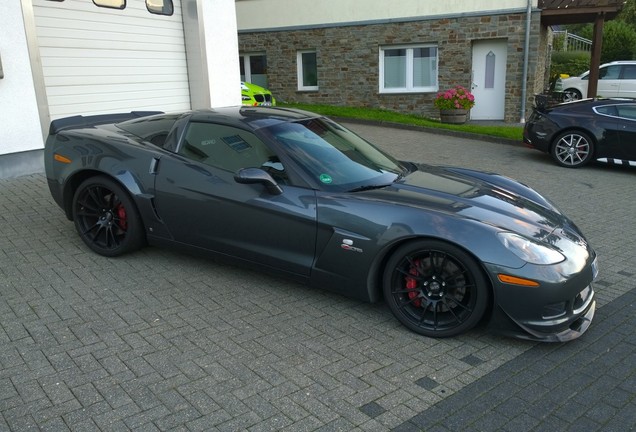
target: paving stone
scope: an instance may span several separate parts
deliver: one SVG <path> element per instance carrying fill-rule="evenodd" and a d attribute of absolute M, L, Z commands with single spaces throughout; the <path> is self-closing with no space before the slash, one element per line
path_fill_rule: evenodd
<path fill-rule="evenodd" d="M 564 344 L 542 344 L 508 339 L 479 328 L 457 338 L 436 340 L 419 336 L 401 327 L 383 303 L 370 305 L 264 274 L 164 248 L 149 247 L 116 260 L 97 256 L 87 249 L 49 195 L 44 174 L 0 181 L 0 430 L 179 430 L 396 431 L 570 430 L 621 431 L 636 427 L 636 297 L 634 281 L 636 238 L 633 169 L 591 165 L 582 170 L 565 170 L 552 164 L 546 155 L 517 146 L 353 123 L 352 129 L 400 158 L 471 167 L 515 177 L 546 194 L 580 226 L 598 253 L 602 275 L 596 284 L 599 308 L 590 330 L 578 340 Z M 603 208 L 603 223 L 599 223 L 598 211 Z"/>

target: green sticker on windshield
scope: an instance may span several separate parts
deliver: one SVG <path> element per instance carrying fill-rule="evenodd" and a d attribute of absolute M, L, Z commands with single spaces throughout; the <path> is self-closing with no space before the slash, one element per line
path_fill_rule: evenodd
<path fill-rule="evenodd" d="M 331 176 L 327 174 L 321 174 L 319 178 L 322 183 L 329 184 L 333 181 Z"/>

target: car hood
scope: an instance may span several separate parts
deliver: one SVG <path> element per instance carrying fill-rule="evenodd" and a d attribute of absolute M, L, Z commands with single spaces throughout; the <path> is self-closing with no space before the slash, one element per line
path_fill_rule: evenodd
<path fill-rule="evenodd" d="M 533 190 L 518 182 L 504 176 L 462 169 L 428 166 L 420 166 L 419 169 L 389 187 L 372 191 L 367 196 L 372 195 L 376 198 L 395 204 L 421 208 L 430 211 L 445 213 L 454 217 L 473 220 L 496 227 L 501 230 L 512 231 L 539 240 L 544 240 L 558 228 L 569 227 L 568 231 L 579 232 L 577 228 L 546 199 Z"/>
<path fill-rule="evenodd" d="M 565 84 L 577 82 L 581 82 L 583 76 L 571 76 L 573 77 L 563 78 L 561 79 L 561 83 L 565 85 Z"/>

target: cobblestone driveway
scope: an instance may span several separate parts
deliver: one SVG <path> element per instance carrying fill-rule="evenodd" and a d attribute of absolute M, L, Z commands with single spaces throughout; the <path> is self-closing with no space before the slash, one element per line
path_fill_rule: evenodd
<path fill-rule="evenodd" d="M 556 345 L 540 345 L 488 334 L 481 328 L 459 338 L 435 340 L 417 336 L 398 324 L 383 304 L 370 305 L 252 271 L 165 249 L 148 248 L 123 258 L 108 259 L 89 252 L 49 195 L 43 174 L 0 181 L 0 430 L 81 430 L 288 431 L 483 430 L 627 430 L 636 427 L 636 322 L 634 317 L 636 260 L 635 188 L 636 170 L 602 166 L 573 170 L 556 167 L 546 155 L 522 147 L 353 123 L 350 127 L 399 158 L 482 169 L 515 177 L 548 196 L 579 225 L 598 252 L 601 272 L 596 285 L 600 310 L 589 332 L 578 341 Z"/>

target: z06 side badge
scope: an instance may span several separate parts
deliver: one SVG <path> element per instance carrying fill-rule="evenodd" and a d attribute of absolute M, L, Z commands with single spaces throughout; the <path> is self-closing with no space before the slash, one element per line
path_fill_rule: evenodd
<path fill-rule="evenodd" d="M 342 241 L 341 248 L 345 250 L 350 251 L 361 253 L 363 252 L 363 250 L 359 248 L 353 246 L 353 240 L 347 239 L 343 239 Z"/>

